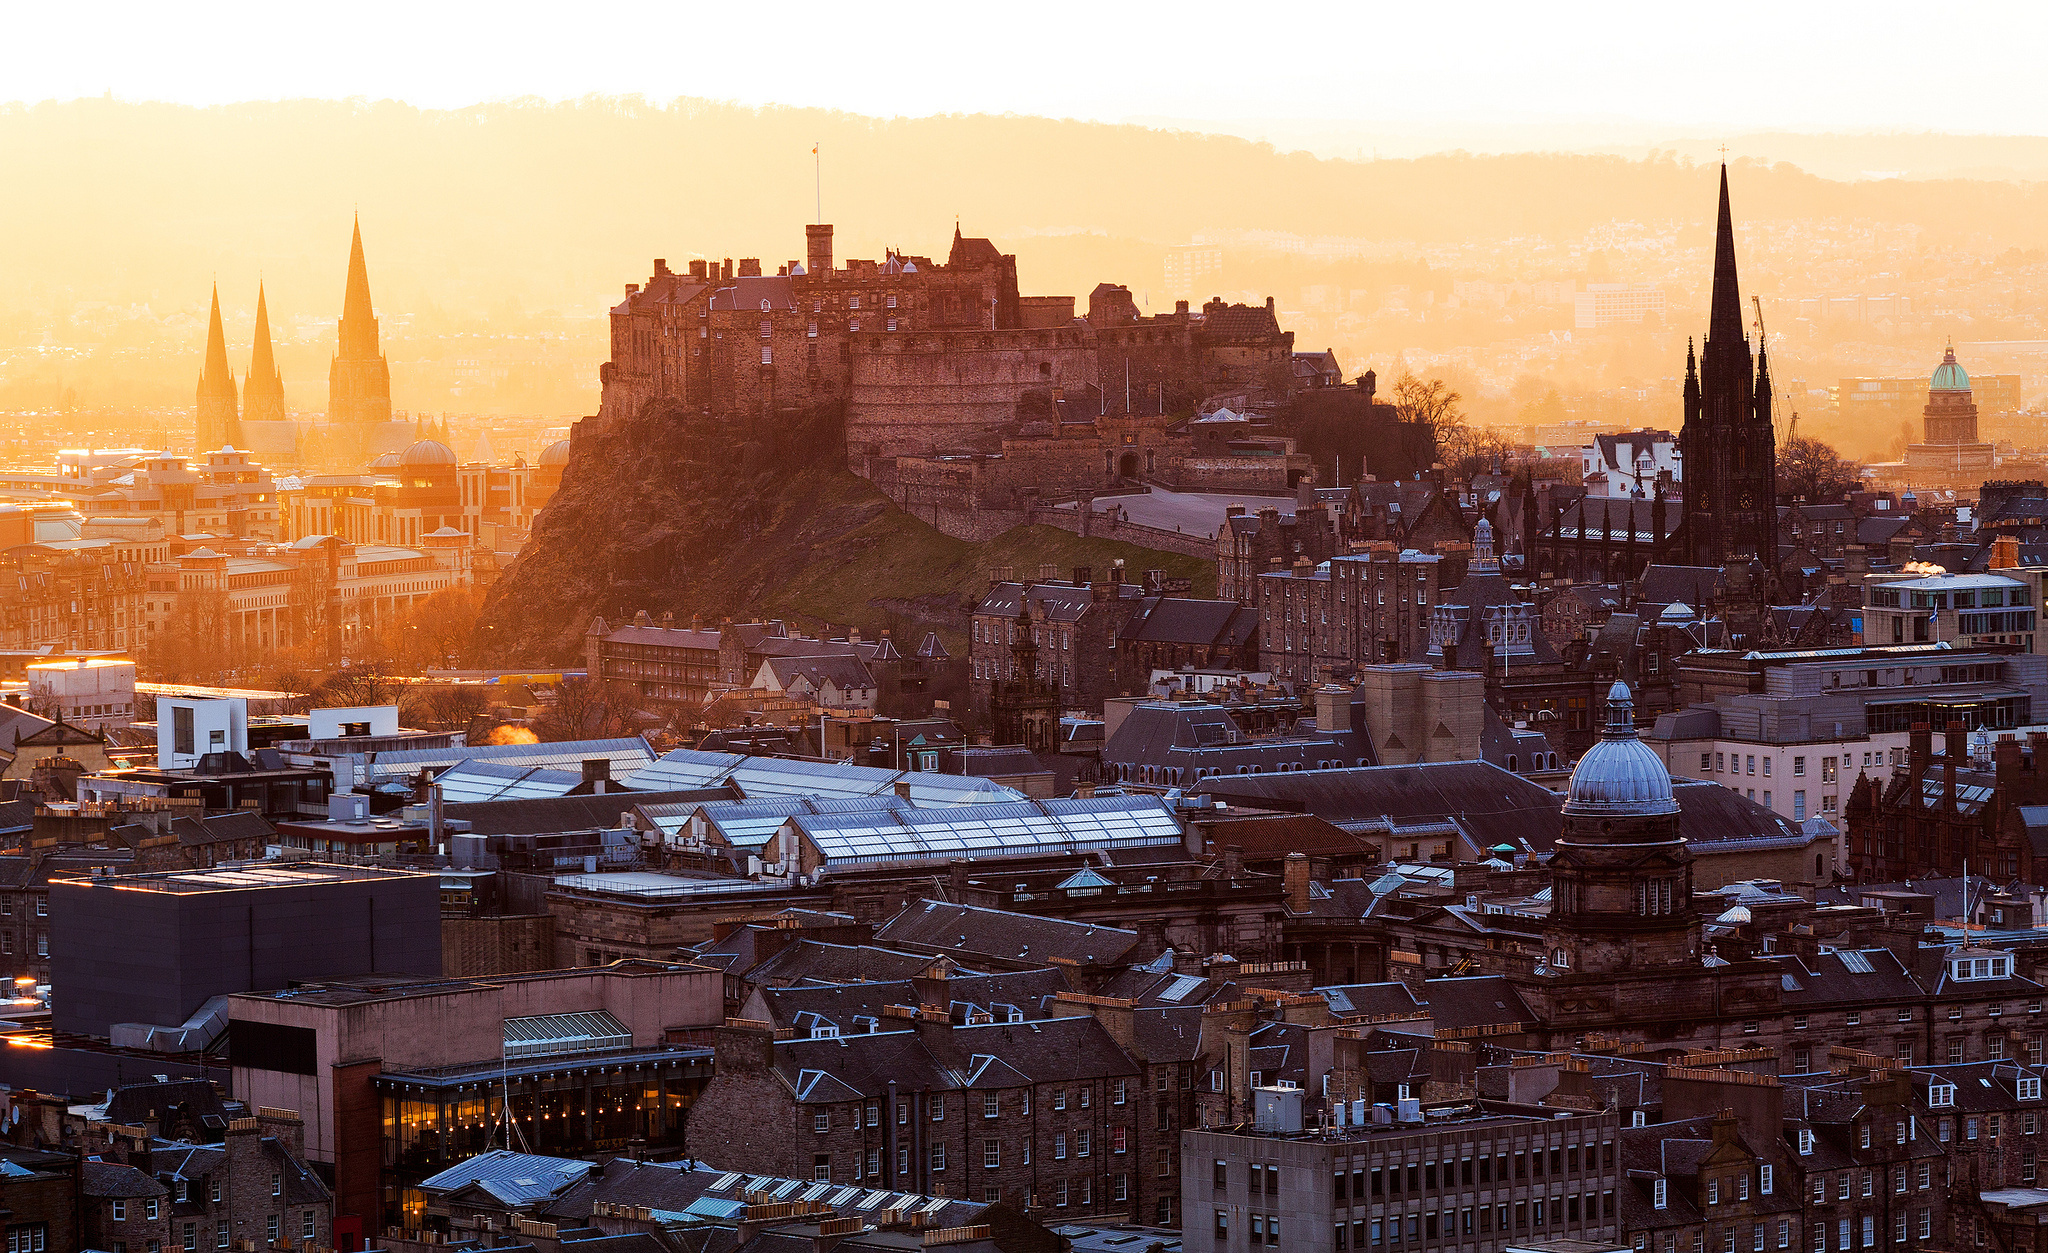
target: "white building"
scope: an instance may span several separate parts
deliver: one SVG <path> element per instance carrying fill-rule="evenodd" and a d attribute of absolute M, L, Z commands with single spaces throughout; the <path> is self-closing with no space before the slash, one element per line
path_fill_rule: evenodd
<path fill-rule="evenodd" d="M 25 666 L 31 708 L 42 716 L 63 721 L 81 730 L 97 731 L 131 724 L 135 710 L 136 664 L 131 660 L 106 658 L 77 659 L 36 663 Z"/>
<path fill-rule="evenodd" d="M 1661 319 L 1665 312 L 1665 295 L 1659 286 L 1652 284 L 1589 284 L 1585 290 L 1574 294 L 1574 328 L 1585 330 L 1620 324 L 1641 324 L 1651 314 Z"/>
<path fill-rule="evenodd" d="M 1683 480 L 1682 453 L 1677 439 L 1668 431 L 1645 429 L 1595 437 L 1594 444 L 1581 446 L 1582 482 L 1589 497 L 1653 499 L 1658 484 L 1663 482 L 1668 497 L 1676 498 Z"/>

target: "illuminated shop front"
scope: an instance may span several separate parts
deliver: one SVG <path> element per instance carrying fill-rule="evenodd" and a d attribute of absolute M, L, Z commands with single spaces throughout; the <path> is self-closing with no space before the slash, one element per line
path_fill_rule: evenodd
<path fill-rule="evenodd" d="M 712 1054 L 708 1048 L 627 1049 L 557 1054 L 461 1066 L 377 1074 L 372 1081 L 381 1101 L 381 1190 L 383 1227 L 418 1229 L 424 1215 L 418 1182 L 492 1147 L 561 1157 L 670 1156 L 682 1150 L 687 1111 L 712 1075 Z"/>

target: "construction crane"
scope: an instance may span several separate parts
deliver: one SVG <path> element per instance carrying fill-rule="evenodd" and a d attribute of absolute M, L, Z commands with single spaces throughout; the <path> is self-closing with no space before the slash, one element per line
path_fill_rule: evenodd
<path fill-rule="evenodd" d="M 1752 298 L 1760 354 L 1767 346 L 1767 338 L 1761 306 L 1760 296 L 1753 293 Z M 1798 416 L 1796 408 L 1792 407 L 1790 394 L 1785 394 L 1786 408 L 1790 415 L 1785 443 L 1789 444 L 1797 440 L 1797 430 Z"/>

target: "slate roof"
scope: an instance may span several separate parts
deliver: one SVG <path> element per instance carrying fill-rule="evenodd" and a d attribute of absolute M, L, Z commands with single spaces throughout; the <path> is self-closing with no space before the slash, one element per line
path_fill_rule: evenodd
<path fill-rule="evenodd" d="M 1680 601 L 1696 610 L 1701 610 L 1720 595 L 1725 585 L 1725 570 L 1721 567 L 1702 567 L 1652 564 L 1646 568 L 1639 587 L 1639 601 L 1660 607 Z"/>
<path fill-rule="evenodd" d="M 744 1193 L 758 1191 L 829 1205 L 839 1214 L 870 1216 L 885 1196 L 889 1207 L 924 1212 L 929 1227 L 957 1227 L 977 1223 L 989 1207 L 985 1203 L 890 1192 L 874 1192 L 860 1185 L 824 1184 L 731 1172 L 693 1161 L 662 1163 L 612 1159 L 541 1210 L 543 1218 L 561 1223 L 585 1223 L 599 1202 L 710 1216 L 735 1212 Z M 807 1238 L 788 1253 L 808 1253 L 815 1245 Z M 698 1253 L 728 1253 L 729 1246 L 707 1246 Z M 747 1245 L 747 1253 L 760 1253 L 763 1246 Z M 839 1243 L 843 1248 L 857 1241 L 851 1237 Z M 586 1247 L 581 1241 L 574 1247 L 581 1253 Z M 872 1232 L 862 1242 L 878 1238 Z"/>
<path fill-rule="evenodd" d="M 165 1197 L 170 1191 L 154 1177 L 131 1165 L 89 1158 L 80 1164 L 80 1191 L 83 1196 L 98 1199 Z"/>
<path fill-rule="evenodd" d="M 828 682 L 843 691 L 875 688 L 875 679 L 861 659 L 851 653 L 803 656 L 771 657 L 764 661 L 763 668 L 771 674 L 775 683 L 786 691 L 799 677 L 807 681 L 814 690 L 822 690 Z"/>
<path fill-rule="evenodd" d="M 932 1091 L 1025 1086 L 1032 1083 L 1135 1075 L 1138 1068 L 1094 1016 L 1080 1016 L 1027 1022 L 951 1027 L 943 1031 L 896 1030 L 819 1040 L 798 1039 L 775 1042 L 774 1069 L 800 1103 L 835 1102 L 886 1095 L 892 1080 L 905 1089 Z"/>
<path fill-rule="evenodd" d="M 184 846 L 252 840 L 269 843 L 275 835 L 275 827 L 258 813 L 251 811 L 235 811 L 198 818 L 177 818 L 171 822 L 171 831 Z"/>
<path fill-rule="evenodd" d="M 1258 612 L 1254 607 L 1233 601 L 1188 599 L 1164 596 L 1147 596 L 1139 609 L 1119 632 L 1119 638 L 1147 642 L 1181 643 L 1230 648 L 1240 648 L 1255 635 L 1258 627 Z"/>
<path fill-rule="evenodd" d="M 964 956 L 987 955 L 1012 960 L 1023 957 L 1038 961 L 1061 957 L 1089 964 L 1117 965 L 1138 941 L 1135 931 L 922 899 L 909 904 L 875 932 L 878 942 Z"/>
<path fill-rule="evenodd" d="M 980 614 L 998 614 L 1014 619 L 1027 589 L 1031 606 L 1043 608 L 1048 622 L 1078 622 L 1091 606 L 1093 593 L 1089 586 L 1075 587 L 1070 582 L 996 583 L 984 595 L 973 612 Z M 1141 586 L 1127 583 L 1117 585 L 1117 595 L 1126 599 L 1141 599 L 1144 594 Z"/>
<path fill-rule="evenodd" d="M 922 973 L 932 965 L 932 957 L 878 946 L 840 944 L 804 939 L 790 944 L 742 972 L 749 983 L 802 983 L 825 984 L 865 980 L 903 980 Z"/>
<path fill-rule="evenodd" d="M 106 1106 L 105 1121 L 126 1126 L 139 1126 L 152 1122 L 163 1128 L 179 1117 L 190 1119 L 195 1124 L 216 1132 L 225 1132 L 229 1114 L 213 1084 L 203 1080 L 179 1080 L 170 1082 L 131 1084 L 114 1090 Z"/>

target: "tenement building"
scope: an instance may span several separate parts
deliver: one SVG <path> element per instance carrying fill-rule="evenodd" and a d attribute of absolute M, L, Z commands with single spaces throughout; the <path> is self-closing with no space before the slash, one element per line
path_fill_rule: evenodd
<path fill-rule="evenodd" d="M 1183 1244 L 1191 1253 L 1233 1253 L 1273 1246 L 1326 1253 L 1379 1253 L 1410 1248 L 1488 1250 L 1552 1241 L 1585 1241 L 1593 1249 L 1621 1234 L 1616 1195 L 1626 1180 L 1617 1155 L 1618 1116 L 1476 1100 L 1430 1105 L 1407 1099 L 1393 1108 L 1356 1101 L 1319 1127 L 1303 1125 L 1301 1089 L 1259 1088 L 1254 1096 L 1275 1114 L 1252 1124 L 1189 1131 L 1182 1158 Z"/>

